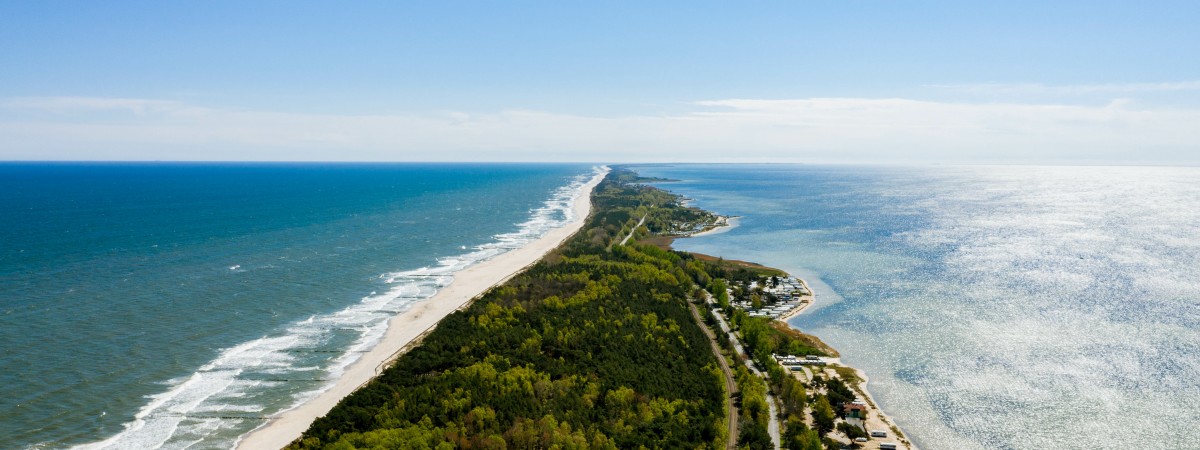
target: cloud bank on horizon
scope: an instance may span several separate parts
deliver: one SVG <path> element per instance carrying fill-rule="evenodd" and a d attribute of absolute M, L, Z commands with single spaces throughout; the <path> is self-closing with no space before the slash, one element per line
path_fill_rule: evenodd
<path fill-rule="evenodd" d="M 1106 1 L 1085 0 L 978 2 L 919 0 L 900 2 L 681 2 L 560 2 L 512 1 L 299 3 L 274 1 L 140 2 L 0 2 L 0 160 L 535 161 L 749 161 L 905 163 L 1200 164 L 1200 3 L 1192 0 Z"/>
<path fill-rule="evenodd" d="M 29 97 L 0 100 L 0 155 L 4 160 L 405 161 L 823 162 L 829 163 L 864 162 L 1195 164 L 1200 161 L 1200 109 L 1142 105 L 1130 99 L 1118 99 L 1091 104 L 938 101 L 897 98 L 729 99 L 696 101 L 673 113 L 594 116 L 530 110 L 505 110 L 481 113 L 448 111 L 402 114 L 312 114 L 215 108 L 167 100 L 87 97 Z M 1025 86 L 948 86 L 948 90 L 997 91 L 1131 92 L 1143 90 L 1198 90 L 1200 81 L 1151 85 L 1059 87 Z"/>

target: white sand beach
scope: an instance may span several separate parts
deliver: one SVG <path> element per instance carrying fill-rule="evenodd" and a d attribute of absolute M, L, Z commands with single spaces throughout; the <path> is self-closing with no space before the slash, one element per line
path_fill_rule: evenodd
<path fill-rule="evenodd" d="M 452 282 L 432 297 L 391 319 L 386 332 L 381 341 L 345 370 L 344 374 L 328 389 L 310 400 L 280 414 L 241 438 L 236 447 L 240 449 L 278 449 L 299 438 L 315 419 L 328 413 L 339 401 L 376 376 L 383 368 L 446 316 L 467 305 L 470 301 L 494 286 L 507 280 L 538 260 L 583 227 L 591 209 L 590 194 L 608 172 L 605 166 L 604 171 L 594 176 L 581 190 L 573 205 L 574 219 L 563 227 L 553 230 L 527 245 L 469 267 L 455 274 Z"/>
<path fill-rule="evenodd" d="M 703 231 L 688 235 L 687 237 L 698 237 L 724 233 L 729 231 L 738 226 L 739 216 L 722 216 L 714 227 Z"/>
<path fill-rule="evenodd" d="M 811 305 L 815 303 L 815 293 L 808 285 L 804 279 L 798 279 L 804 288 L 809 294 L 800 296 L 800 300 L 803 301 L 800 305 L 779 317 L 777 320 L 787 323 L 788 320 L 798 315 L 808 309 Z"/>

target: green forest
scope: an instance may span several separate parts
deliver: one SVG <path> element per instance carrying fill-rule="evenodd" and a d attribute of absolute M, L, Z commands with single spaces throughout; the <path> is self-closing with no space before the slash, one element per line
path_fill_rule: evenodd
<path fill-rule="evenodd" d="M 724 448 L 726 435 L 724 380 L 706 338 L 686 307 L 690 292 L 711 282 L 706 264 L 687 255 L 647 245 L 616 245 L 631 231 L 640 236 L 671 225 L 686 226 L 712 220 L 712 214 L 680 205 L 678 196 L 642 184 L 634 173 L 616 169 L 593 191 L 593 211 L 584 228 L 557 250 L 505 284 L 485 293 L 466 309 L 448 316 L 416 347 L 399 358 L 376 379 L 346 398 L 289 447 L 294 449 L 409 448 L 484 448 L 489 449 L 582 448 Z M 644 216 L 648 226 L 633 229 Z"/>

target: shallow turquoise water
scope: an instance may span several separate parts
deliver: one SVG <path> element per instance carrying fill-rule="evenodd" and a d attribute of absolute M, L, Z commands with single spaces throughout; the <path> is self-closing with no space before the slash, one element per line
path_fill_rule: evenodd
<path fill-rule="evenodd" d="M 780 267 L 811 279 L 818 296 L 816 308 L 789 321 L 792 325 L 822 337 L 841 351 L 844 360 L 869 372 L 871 392 L 923 449 L 1157 448 L 1195 448 L 1200 435 L 1200 311 L 1200 172 L 1198 168 L 1134 167 L 894 167 L 770 165 L 681 165 L 641 167 L 642 174 L 684 180 L 660 186 L 696 199 L 694 204 L 720 213 L 743 216 L 738 227 L 722 234 L 678 240 L 675 247 Z"/>

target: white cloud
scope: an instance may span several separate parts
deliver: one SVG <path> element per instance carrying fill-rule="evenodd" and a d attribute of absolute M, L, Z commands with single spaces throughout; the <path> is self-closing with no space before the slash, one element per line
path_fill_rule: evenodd
<path fill-rule="evenodd" d="M 0 106 L 9 109 L 39 110 L 58 113 L 88 111 L 123 111 L 138 114 L 142 114 L 154 112 L 161 113 L 185 110 L 189 108 L 180 102 L 159 100 L 123 98 L 83 97 L 21 97 L 10 99 L 0 102 Z"/>
<path fill-rule="evenodd" d="M 1052 85 L 1033 83 L 1006 84 L 1000 83 L 961 84 L 943 85 L 930 85 L 927 87 L 958 93 L 994 95 L 1070 96 L 1095 95 L 1124 95 L 1152 93 L 1192 91 L 1200 91 L 1200 80 L 1187 81 L 1147 83 Z"/>
<path fill-rule="evenodd" d="M 0 102 L 0 159 L 269 160 L 448 161 L 469 160 L 634 161 L 959 162 L 1200 163 L 1200 109 L 1150 109 L 1119 101 L 1099 106 L 1048 104 L 951 103 L 906 99 L 822 98 L 782 100 L 732 99 L 696 102 L 688 113 L 660 116 L 593 117 L 535 111 L 513 110 L 488 113 L 442 112 L 396 115 L 327 115 L 217 109 L 159 100 L 88 98 L 23 99 Z"/>

